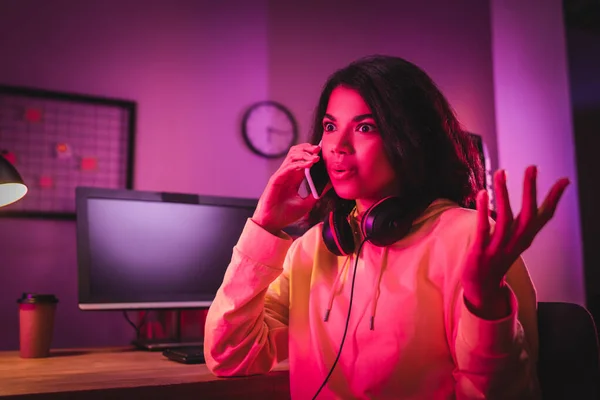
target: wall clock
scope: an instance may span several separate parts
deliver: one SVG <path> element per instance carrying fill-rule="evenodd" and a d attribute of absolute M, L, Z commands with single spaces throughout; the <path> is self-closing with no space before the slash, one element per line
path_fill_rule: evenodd
<path fill-rule="evenodd" d="M 245 113 L 242 120 L 242 132 L 244 140 L 250 149 L 255 153 L 263 157 L 270 158 L 279 158 L 285 156 L 292 145 L 296 143 L 298 136 L 298 129 L 296 121 L 290 110 L 281 104 L 273 101 L 263 101 L 252 104 Z"/>

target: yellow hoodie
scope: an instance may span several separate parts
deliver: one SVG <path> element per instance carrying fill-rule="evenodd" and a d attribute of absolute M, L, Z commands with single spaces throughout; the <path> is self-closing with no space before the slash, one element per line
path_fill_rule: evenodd
<path fill-rule="evenodd" d="M 536 375 L 537 346 L 536 295 L 528 273 L 521 259 L 514 264 L 507 277 L 511 292 L 511 315 L 500 320 L 484 320 L 470 313 L 464 303 L 460 284 L 461 268 L 469 246 L 474 237 L 477 217 L 475 211 L 462 208 L 447 200 L 436 200 L 415 223 L 409 235 L 387 248 L 380 248 L 366 242 L 359 256 L 351 313 L 347 335 L 338 364 L 318 399 L 529 399 L 539 397 Z M 328 251 L 321 238 L 322 224 L 316 225 L 295 241 L 284 234 L 275 237 L 249 219 L 236 246 L 222 284 L 208 313 L 205 328 L 205 355 L 208 368 L 217 376 L 237 376 L 267 373 L 280 361 L 289 359 L 291 395 L 293 399 L 311 399 L 327 375 L 338 353 L 347 318 L 355 256 L 337 257 Z"/>

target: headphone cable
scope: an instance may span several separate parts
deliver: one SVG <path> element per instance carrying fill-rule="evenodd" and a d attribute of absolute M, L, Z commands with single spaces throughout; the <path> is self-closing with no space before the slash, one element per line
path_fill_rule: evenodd
<path fill-rule="evenodd" d="M 363 246 L 368 239 L 369 238 L 365 238 L 361 243 L 358 248 L 354 268 L 353 276 L 351 286 L 351 290 L 348 310 L 346 322 L 344 331 L 338 352 L 333 364 L 327 376 L 311 400 L 315 400 L 328 381 L 331 376 L 338 361 L 341 355 L 342 350 L 346 337 L 348 329 L 352 306 L 354 289 L 359 256 Z"/>

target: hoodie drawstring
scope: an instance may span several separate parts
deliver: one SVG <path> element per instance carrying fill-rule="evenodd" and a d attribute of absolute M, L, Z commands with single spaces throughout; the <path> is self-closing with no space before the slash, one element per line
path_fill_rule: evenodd
<path fill-rule="evenodd" d="M 378 274 L 373 285 L 373 296 L 371 301 L 370 330 L 374 330 L 374 322 L 376 314 L 377 306 L 381 291 L 380 287 L 383 274 L 387 264 L 389 249 L 385 246 L 382 256 L 382 260 Z M 431 218 L 450 208 L 458 207 L 458 205 L 450 200 L 446 199 L 438 199 L 429 204 L 420 216 L 413 221 L 413 226 L 421 223 L 426 220 Z M 348 270 L 348 266 L 354 254 L 350 254 L 345 261 L 335 280 L 330 296 L 327 309 L 325 314 L 324 321 L 327 322 L 332 308 L 335 296 L 339 290 L 340 280 L 341 276 Z M 352 227 L 355 239 L 355 243 L 363 240 L 360 228 L 360 223 L 362 216 L 358 214 L 357 208 L 355 206 L 348 216 L 348 221 Z"/>
<path fill-rule="evenodd" d="M 388 256 L 388 248 L 385 247 L 382 256 L 382 260 L 377 277 L 374 281 L 373 288 L 373 293 L 371 303 L 370 330 L 374 330 L 374 323 L 378 301 L 381 292 L 380 287 L 381 282 Z M 346 258 L 340 270 L 337 275 L 332 288 L 324 318 L 324 322 L 328 321 L 335 297 L 339 289 L 341 278 L 346 272 L 352 258 L 352 254 L 346 257 Z"/>
<path fill-rule="evenodd" d="M 388 249 L 386 246 L 383 251 L 382 258 L 382 262 L 381 262 L 378 275 L 374 282 L 373 295 L 371 306 L 370 326 L 370 330 L 374 330 L 374 323 L 377 305 L 380 294 L 381 293 L 380 286 L 385 266 L 387 265 Z"/>
<path fill-rule="evenodd" d="M 387 263 L 388 253 L 389 252 L 387 247 L 385 247 L 382 256 L 382 260 L 377 277 L 374 282 L 373 287 L 372 302 L 371 300 L 370 330 L 374 330 L 374 323 L 378 300 L 380 295 L 380 285 L 384 269 Z M 346 258 L 342 267 L 338 273 L 334 282 L 330 295 L 326 312 L 324 318 L 324 322 L 328 321 L 335 297 L 338 291 L 342 275 L 344 275 L 350 265 L 353 254 L 349 254 Z M 357 218 L 357 211 L 355 207 L 351 213 L 350 213 L 348 221 L 352 227 L 355 235 L 355 240 L 361 240 L 359 225 Z"/>
<path fill-rule="evenodd" d="M 347 267 L 350 263 L 351 255 L 348 255 L 346 258 L 342 267 L 338 273 L 334 282 L 333 287 L 331 291 L 327 309 L 324 318 L 324 322 L 327 322 L 333 305 L 334 298 L 337 292 L 341 276 L 345 273 Z"/>

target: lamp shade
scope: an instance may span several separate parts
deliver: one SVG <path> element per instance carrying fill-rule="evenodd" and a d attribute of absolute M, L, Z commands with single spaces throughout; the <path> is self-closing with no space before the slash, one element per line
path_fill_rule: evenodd
<path fill-rule="evenodd" d="M 0 154 L 0 207 L 2 207 L 17 201 L 23 197 L 27 192 L 28 189 L 20 175 L 14 166 L 4 157 Z"/>

